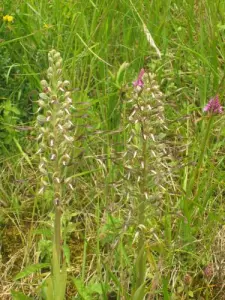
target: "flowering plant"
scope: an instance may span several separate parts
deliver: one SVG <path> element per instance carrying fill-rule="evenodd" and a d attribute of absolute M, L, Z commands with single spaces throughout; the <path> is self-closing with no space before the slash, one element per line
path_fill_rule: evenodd
<path fill-rule="evenodd" d="M 204 112 L 208 112 L 214 114 L 221 114 L 223 112 L 223 108 L 220 103 L 219 98 L 219 96 L 217 95 L 213 98 L 211 98 L 207 104 L 203 109 Z"/>

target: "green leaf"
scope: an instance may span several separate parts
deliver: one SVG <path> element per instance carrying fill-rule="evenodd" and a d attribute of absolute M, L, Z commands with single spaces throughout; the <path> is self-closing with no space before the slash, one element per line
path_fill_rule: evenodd
<path fill-rule="evenodd" d="M 31 300 L 33 299 L 25 295 L 21 292 L 13 291 L 12 289 L 11 293 L 12 297 L 13 300 Z"/>
<path fill-rule="evenodd" d="M 18 139 L 14 138 L 13 139 L 17 147 L 20 152 L 24 157 L 27 162 L 30 166 L 32 169 L 33 167 L 33 166 L 29 157 L 23 150 L 21 146 L 17 140 Z"/>
<path fill-rule="evenodd" d="M 10 111 L 17 115 L 20 115 L 20 113 L 19 109 L 14 106 L 11 106 L 10 109 Z"/>
<path fill-rule="evenodd" d="M 121 283 L 118 278 L 110 269 L 106 264 L 103 264 L 105 269 L 106 269 L 110 276 L 110 277 L 119 289 L 122 289 Z"/>
<path fill-rule="evenodd" d="M 38 228 L 34 230 L 33 231 L 34 234 L 39 234 L 44 236 L 45 237 L 50 237 L 52 236 L 52 232 L 51 229 L 47 228 L 43 228 L 45 227 L 41 228 L 41 227 L 39 228 Z"/>
<path fill-rule="evenodd" d="M 170 300 L 171 299 L 171 295 L 169 295 L 168 288 L 168 278 L 162 278 L 163 288 L 163 296 L 164 298 L 162 299 L 166 300 Z"/>
<path fill-rule="evenodd" d="M 92 283 L 94 284 L 89 284 L 88 287 L 89 292 L 92 294 L 97 294 L 101 295 L 103 294 L 102 285 L 99 283 Z"/>
<path fill-rule="evenodd" d="M 43 268 L 49 267 L 51 265 L 48 263 L 39 263 L 41 264 L 37 264 L 31 265 L 27 267 L 20 272 L 12 279 L 17 280 L 18 280 L 28 276 L 42 269 Z"/>
<path fill-rule="evenodd" d="M 20 111 L 14 106 L 12 104 L 10 100 L 7 100 L 4 105 L 4 109 L 8 111 L 8 112 L 12 112 L 16 114 L 16 115 L 20 115 Z"/>
<path fill-rule="evenodd" d="M 193 291 L 189 291 L 188 293 L 189 297 L 193 298 L 194 296 L 194 295 Z"/>
<path fill-rule="evenodd" d="M 133 300 L 143 300 L 145 295 L 145 283 L 143 283 L 135 292 L 133 298 Z"/>
<path fill-rule="evenodd" d="M 179 286 L 177 289 L 177 291 L 180 295 L 181 292 L 183 292 L 184 288 L 183 286 Z"/>
<path fill-rule="evenodd" d="M 73 281 L 74 283 L 78 293 L 80 297 L 84 300 L 90 300 L 92 299 L 88 292 L 87 288 L 84 285 L 83 281 L 80 279 L 75 279 L 74 277 Z"/>
<path fill-rule="evenodd" d="M 42 286 L 42 288 L 44 299 L 49 300 L 54 300 L 54 293 L 52 280 L 52 276 L 50 277 L 48 277 L 44 282 Z"/>
<path fill-rule="evenodd" d="M 70 249 L 68 245 L 66 244 L 65 244 L 62 246 L 64 255 L 66 260 L 67 265 L 69 266 L 70 264 Z"/>
<path fill-rule="evenodd" d="M 67 275 L 66 262 L 65 262 L 62 267 L 60 275 L 60 284 L 59 286 L 58 293 L 60 296 L 59 300 L 60 299 L 64 299 L 65 297 L 66 291 L 67 279 Z"/>
<path fill-rule="evenodd" d="M 142 284 L 144 282 L 146 274 L 146 255 L 145 246 L 143 243 L 142 247 L 139 252 L 135 262 L 135 266 L 136 282 L 136 288 Z"/>
<path fill-rule="evenodd" d="M 84 175 L 91 174 L 92 173 L 100 170 L 100 168 L 96 168 L 98 169 L 87 170 L 89 171 L 84 171 L 80 173 L 75 174 L 69 177 L 68 176 L 68 181 L 70 179 L 79 177 Z"/>

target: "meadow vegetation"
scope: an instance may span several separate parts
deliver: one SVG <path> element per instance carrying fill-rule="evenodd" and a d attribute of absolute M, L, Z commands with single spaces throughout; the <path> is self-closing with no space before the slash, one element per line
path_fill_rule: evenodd
<path fill-rule="evenodd" d="M 96 299 L 146 300 L 157 299 L 224 299 L 225 262 L 224 177 L 224 104 L 225 80 L 224 66 L 225 54 L 225 2 L 218 0 L 142 0 L 67 0 L 43 0 L 13 1 L 0 2 L 0 164 L 0 300 L 43 299 L 49 300 Z"/>

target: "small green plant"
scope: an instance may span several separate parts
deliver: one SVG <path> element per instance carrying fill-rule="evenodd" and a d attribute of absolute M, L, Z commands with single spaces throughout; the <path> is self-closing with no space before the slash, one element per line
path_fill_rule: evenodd
<path fill-rule="evenodd" d="M 202 140 L 200 143 L 200 147 L 199 156 L 196 165 L 190 173 L 190 178 L 189 182 L 187 186 L 186 194 L 183 200 L 183 213 L 185 217 L 185 222 L 182 223 L 183 240 L 186 244 L 190 243 L 193 239 L 191 231 L 191 221 L 195 206 L 194 204 L 198 198 L 200 186 L 199 185 L 199 181 L 201 174 L 201 170 L 204 160 L 208 144 L 209 139 L 214 122 L 214 117 L 219 114 L 223 113 L 223 109 L 220 103 L 218 94 L 210 100 L 209 100 L 208 104 L 204 107 L 203 112 L 207 113 L 208 115 L 206 119 L 207 123 L 206 122 L 206 127 L 203 134 Z M 192 202 L 188 201 L 189 199 L 193 199 Z"/>

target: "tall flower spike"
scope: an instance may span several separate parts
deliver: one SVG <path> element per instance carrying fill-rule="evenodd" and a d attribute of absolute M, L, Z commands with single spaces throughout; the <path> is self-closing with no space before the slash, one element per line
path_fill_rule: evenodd
<path fill-rule="evenodd" d="M 165 201 L 160 201 L 165 195 L 165 191 L 169 184 L 169 177 L 171 173 L 169 164 L 167 147 L 164 141 L 165 135 L 167 128 L 164 113 L 164 97 L 155 78 L 155 74 L 147 73 L 142 68 L 137 79 L 133 84 L 134 88 L 129 101 L 132 106 L 128 118 L 128 124 L 127 129 L 128 133 L 128 137 L 126 145 L 125 170 L 127 181 L 127 186 L 126 190 L 129 191 L 129 196 L 131 200 L 131 205 L 133 209 L 134 216 L 137 216 L 136 220 L 136 225 L 137 231 L 133 242 L 137 242 L 135 268 L 137 271 L 135 275 L 132 294 L 134 294 L 144 286 L 145 282 L 145 275 L 146 261 L 146 230 L 149 225 L 146 217 L 147 213 L 154 217 L 155 216 L 162 213 L 163 209 L 154 209 L 154 205 L 164 205 Z"/>
<path fill-rule="evenodd" d="M 72 107 L 71 103 L 72 99 L 68 102 L 68 97 L 70 93 L 67 89 L 69 82 L 63 81 L 62 74 L 62 59 L 59 52 L 51 50 L 48 55 L 49 67 L 47 73 L 48 81 L 44 80 L 41 81 L 42 91 L 39 95 L 38 101 L 39 107 L 43 114 L 37 118 L 37 123 L 39 130 L 38 139 L 40 147 L 40 151 L 38 151 L 40 158 L 39 170 L 41 174 L 41 186 L 39 194 L 43 194 L 46 189 L 50 189 L 52 197 L 50 203 L 54 203 L 55 218 L 54 219 L 53 249 L 52 270 L 53 270 L 51 278 L 52 288 L 52 295 L 58 295 L 58 278 L 60 278 L 61 287 L 60 288 L 60 297 L 53 297 L 59 299 L 64 299 L 66 286 L 66 276 L 64 276 L 66 268 L 66 261 L 63 257 L 62 244 L 62 229 L 61 231 L 63 210 L 62 208 L 65 197 L 69 190 L 73 190 L 72 180 L 69 176 L 67 170 L 70 164 L 73 147 L 74 138 L 68 128 L 68 123 L 72 125 L 71 115 L 70 111 Z"/>
<path fill-rule="evenodd" d="M 38 151 L 42 161 L 44 156 L 46 159 L 45 164 L 41 164 L 39 168 L 43 177 L 41 181 L 42 182 L 53 184 L 54 190 L 60 190 L 59 185 L 64 183 L 67 177 L 64 169 L 69 165 L 74 139 L 69 130 L 73 125 L 70 112 L 72 105 L 72 99 L 68 97 L 72 94 L 66 89 L 70 84 L 68 80 L 63 81 L 62 74 L 62 59 L 59 52 L 53 50 L 48 53 L 49 67 L 47 73 L 48 81 L 44 80 L 41 81 L 42 91 L 39 95 L 38 104 L 42 114 L 37 116 L 37 124 L 39 128 L 39 134 L 37 139 L 40 144 L 40 151 Z M 42 191 L 49 186 L 46 184 L 40 188 Z"/>
<path fill-rule="evenodd" d="M 217 94 L 215 97 L 209 100 L 208 104 L 204 107 L 203 111 L 206 112 L 208 112 L 214 114 L 221 114 L 223 112 L 223 108 L 220 103 L 219 98 L 219 97 Z"/>
<path fill-rule="evenodd" d="M 137 79 L 142 81 L 142 90 L 141 94 L 136 88 L 138 85 L 134 85 L 134 90 L 130 102 L 133 104 L 128 117 L 128 128 L 130 128 L 127 143 L 127 152 L 125 164 L 125 168 L 130 170 L 127 175 L 129 179 L 135 181 L 137 177 L 140 182 L 144 181 L 151 182 L 151 186 L 146 187 L 145 192 L 152 195 L 157 193 L 156 199 L 162 196 L 165 191 L 164 185 L 166 185 L 167 180 L 170 175 L 169 159 L 167 147 L 164 142 L 164 138 L 166 134 L 167 128 L 164 113 L 163 95 L 155 79 L 155 74 L 147 73 L 142 69 Z M 145 155 L 142 150 L 142 148 L 145 142 Z M 131 170 L 127 166 L 132 166 Z M 143 174 L 142 170 L 146 171 Z"/>

